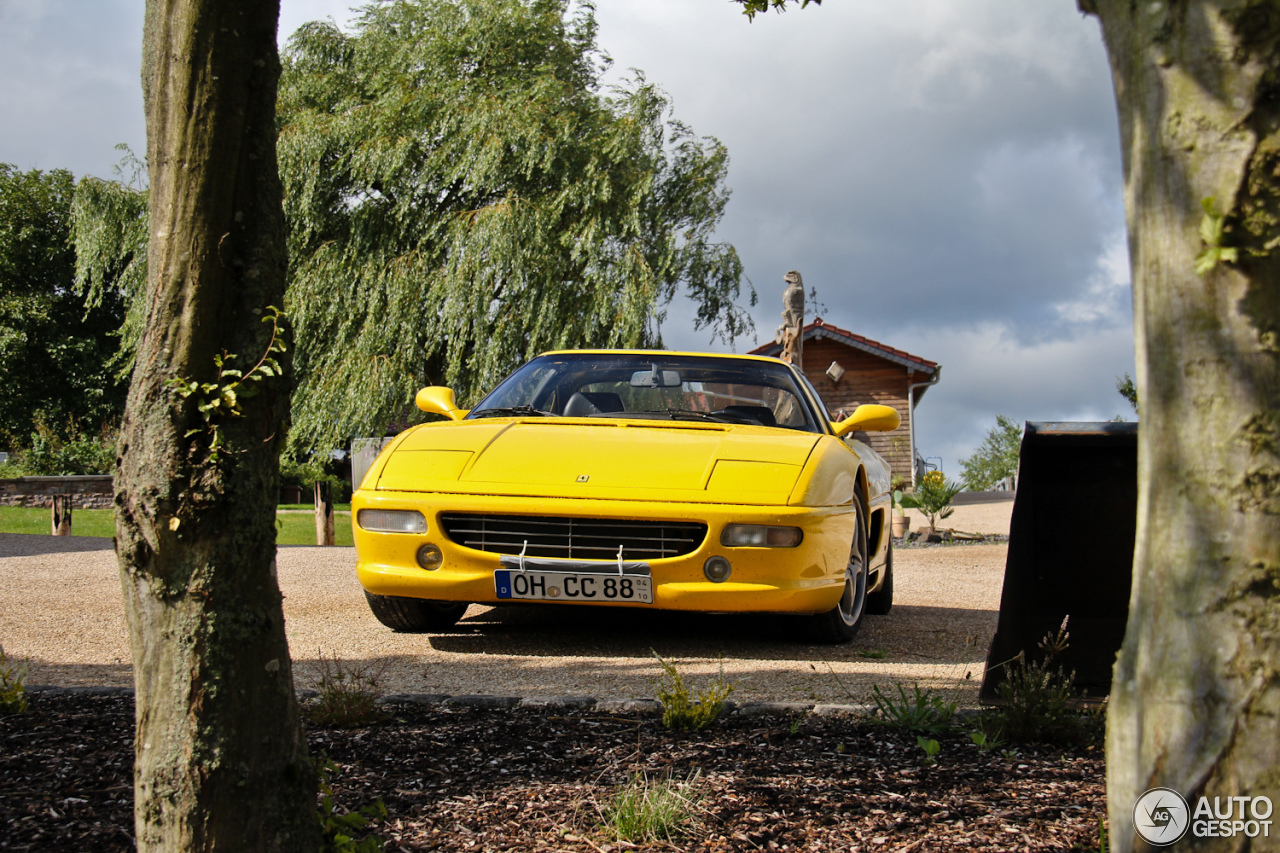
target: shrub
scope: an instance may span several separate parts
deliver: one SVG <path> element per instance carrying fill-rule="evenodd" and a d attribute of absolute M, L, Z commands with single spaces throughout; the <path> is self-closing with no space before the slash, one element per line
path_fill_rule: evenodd
<path fill-rule="evenodd" d="M 921 477 L 916 486 L 915 494 L 903 496 L 901 502 L 903 506 L 920 509 L 928 518 L 930 527 L 937 527 L 937 521 L 947 519 L 954 511 L 950 506 L 951 502 L 963 488 L 962 484 L 947 480 L 941 471 L 930 471 Z"/>
<path fill-rule="evenodd" d="M 602 812 L 603 821 L 618 840 L 629 842 L 669 841 L 679 836 L 693 817 L 700 797 L 700 774 L 696 771 L 685 781 L 676 781 L 668 777 L 655 782 L 641 774 L 633 775 L 627 785 L 618 791 Z"/>
<path fill-rule="evenodd" d="M 672 730 L 698 730 L 706 727 L 716 719 L 723 709 L 727 698 L 735 690 L 735 685 L 724 680 L 723 671 L 693 698 L 681 675 L 675 667 L 653 652 L 663 670 L 663 675 L 655 685 L 658 700 L 663 708 L 662 724 Z"/>
<path fill-rule="evenodd" d="M 1067 617 L 1056 633 L 1049 633 L 1039 644 L 1044 656 L 1039 662 L 1029 662 L 1022 653 L 1004 665 L 1007 677 L 996 687 L 1000 705 L 984 714 L 979 720 L 979 728 L 990 738 L 1003 737 L 1015 742 L 1059 744 L 1089 741 L 1101 736 L 1103 714 L 1078 710 L 1080 697 L 1074 686 L 1074 673 L 1054 666 L 1054 659 L 1068 647 Z"/>
<path fill-rule="evenodd" d="M 28 709 L 28 701 L 25 686 L 25 680 L 27 673 L 26 666 L 10 662 L 1 645 L 0 648 L 0 716 L 23 713 Z"/>
<path fill-rule="evenodd" d="M 356 811 L 343 810 L 336 802 L 329 778 L 338 766 L 325 757 L 317 762 L 318 785 L 320 794 L 317 815 L 321 829 L 321 840 L 320 853 L 381 853 L 384 849 L 384 841 L 379 837 L 369 834 L 357 841 L 355 836 L 366 830 L 372 821 L 387 818 L 387 809 L 381 799 Z"/>
<path fill-rule="evenodd" d="M 900 683 L 896 684 L 897 697 L 882 691 L 878 685 L 872 687 L 872 698 L 877 710 L 872 718 L 873 722 L 916 733 L 937 734 L 945 732 L 952 728 L 952 722 L 958 706 L 956 702 L 944 700 L 942 696 L 914 684 L 911 696 Z"/>
<path fill-rule="evenodd" d="M 320 676 L 317 683 L 318 697 L 304 705 L 303 712 L 308 722 L 320 726 L 338 728 L 352 728 L 371 724 L 384 718 L 384 714 L 376 703 L 385 666 L 374 668 L 371 664 L 344 663 L 335 655 L 328 660 L 321 651 L 319 655 Z"/>
<path fill-rule="evenodd" d="M 113 473 L 117 435 L 114 430 L 104 429 L 98 437 L 83 434 L 73 428 L 65 439 L 42 422 L 37 422 L 28 447 L 14 453 L 10 466 L 21 471 L 25 476 L 59 476 L 108 474 Z"/>

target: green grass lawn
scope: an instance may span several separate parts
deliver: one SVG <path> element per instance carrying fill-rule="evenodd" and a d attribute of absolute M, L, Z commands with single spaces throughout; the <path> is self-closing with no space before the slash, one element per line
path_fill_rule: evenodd
<path fill-rule="evenodd" d="M 50 534 L 51 514 L 49 508 L 0 507 L 0 533 Z M 312 513 L 293 513 L 281 513 L 277 515 L 277 544 L 282 545 L 315 545 L 315 525 Z M 111 538 L 114 534 L 113 510 L 74 509 L 72 516 L 72 534 L 78 536 Z M 337 545 L 353 545 L 349 515 L 339 512 L 335 519 Z M 312 509 L 308 506 L 300 508 Z"/>

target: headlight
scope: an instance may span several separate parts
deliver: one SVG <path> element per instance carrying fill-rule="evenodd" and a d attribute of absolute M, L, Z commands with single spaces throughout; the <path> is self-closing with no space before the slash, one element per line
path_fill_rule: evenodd
<path fill-rule="evenodd" d="M 358 514 L 358 524 L 362 529 L 377 532 L 410 533 L 427 533 L 426 519 L 420 511 L 361 509 Z"/>
<path fill-rule="evenodd" d="M 728 547 L 765 547 L 786 548 L 799 546 L 804 535 L 800 528 L 775 526 L 735 524 L 724 527 L 721 538 L 721 545 Z"/>

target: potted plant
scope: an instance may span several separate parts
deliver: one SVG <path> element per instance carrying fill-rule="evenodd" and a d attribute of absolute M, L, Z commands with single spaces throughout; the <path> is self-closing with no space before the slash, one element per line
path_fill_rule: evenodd
<path fill-rule="evenodd" d="M 936 532 L 936 523 L 949 517 L 954 511 L 950 505 L 955 496 L 964 488 L 962 484 L 947 480 L 941 471 L 931 471 L 919 478 L 914 495 L 903 495 L 902 502 L 904 506 L 920 509 L 928 519 L 928 526 L 920 530 L 923 539 Z"/>
<path fill-rule="evenodd" d="M 892 515 L 891 530 L 893 538 L 902 538 L 906 533 L 909 522 L 903 503 L 904 497 L 903 493 L 899 488 L 895 488 L 892 493 Z"/>

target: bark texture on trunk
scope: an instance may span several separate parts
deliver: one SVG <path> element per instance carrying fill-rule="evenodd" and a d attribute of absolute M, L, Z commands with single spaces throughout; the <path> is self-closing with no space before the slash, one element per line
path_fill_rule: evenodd
<path fill-rule="evenodd" d="M 316 536 L 318 546 L 336 546 L 336 535 L 334 509 L 330 484 L 323 482 L 315 482 L 314 487 Z"/>
<path fill-rule="evenodd" d="M 238 396 L 238 413 L 216 412 L 208 422 L 198 408 L 208 393 L 179 394 L 173 380 L 223 384 L 217 365 L 247 372 L 269 348 L 274 324 L 263 322 L 267 306 L 283 306 L 286 265 L 285 233 L 275 155 L 275 99 L 279 68 L 276 44 L 278 0 L 146 0 L 143 68 L 150 177 L 149 311 L 122 427 L 116 482 L 117 549 L 130 632 L 137 693 L 135 817 L 139 850 L 316 850 L 315 769 L 309 761 L 293 686 L 275 566 L 274 504 L 278 489 L 278 454 L 288 424 L 288 372 L 253 383 L 260 393 Z"/>
<path fill-rule="evenodd" d="M 1130 2 L 1126 0 L 1081 0 L 1080 7 L 1099 17 L 1111 63 L 1121 125 L 1127 217 L 1134 286 L 1138 384 L 1141 401 L 1138 531 L 1128 629 L 1115 670 L 1109 713 L 1107 755 L 1110 835 L 1113 851 L 1147 848 L 1136 834 L 1132 808 L 1142 792 L 1161 785 L 1182 793 L 1194 811 L 1198 797 L 1267 796 L 1280 805 L 1280 246 L 1280 5 L 1268 0 Z M 1200 838 L 1189 832 L 1177 849 L 1280 849 L 1280 831 L 1267 838 Z M 1196 274 L 1197 258 L 1214 244 L 1228 249 L 1208 271 Z M 1226 229 L 1219 241 L 1215 222 Z"/>

